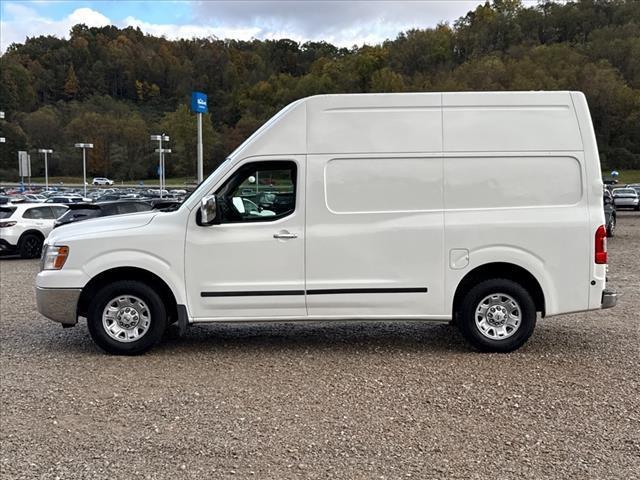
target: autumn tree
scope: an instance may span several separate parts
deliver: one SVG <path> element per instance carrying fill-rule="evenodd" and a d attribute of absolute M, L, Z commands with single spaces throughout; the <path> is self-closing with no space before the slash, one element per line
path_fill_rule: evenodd
<path fill-rule="evenodd" d="M 78 93 L 79 87 L 79 83 L 73 66 L 72 64 L 69 68 L 66 81 L 64 85 L 64 92 L 66 97 L 70 99 L 75 98 Z"/>

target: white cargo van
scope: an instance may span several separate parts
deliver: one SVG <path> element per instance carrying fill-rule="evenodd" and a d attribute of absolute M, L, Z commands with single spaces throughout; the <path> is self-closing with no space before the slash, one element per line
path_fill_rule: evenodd
<path fill-rule="evenodd" d="M 612 307 L 617 295 L 605 289 L 607 256 L 599 156 L 586 100 L 580 92 L 511 92 L 507 93 L 426 93 L 325 95 L 302 99 L 287 106 L 240 146 L 175 212 L 149 212 L 80 222 L 54 230 L 48 238 L 37 283 L 37 308 L 44 315 L 69 327 L 84 316 L 93 339 L 107 352 L 135 355 L 151 348 L 161 337 L 167 325 L 176 321 L 181 328 L 193 323 L 313 320 L 415 320 L 455 322 L 469 341 L 480 350 L 511 351 L 524 344 L 533 331 L 537 317 Z"/>

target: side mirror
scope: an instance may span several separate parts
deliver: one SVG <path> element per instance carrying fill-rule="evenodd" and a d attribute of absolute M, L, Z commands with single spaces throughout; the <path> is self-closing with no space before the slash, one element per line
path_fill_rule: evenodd
<path fill-rule="evenodd" d="M 215 195 L 207 195 L 201 200 L 200 211 L 200 220 L 202 225 L 210 225 L 214 224 L 216 219 L 217 213 L 217 201 Z"/>

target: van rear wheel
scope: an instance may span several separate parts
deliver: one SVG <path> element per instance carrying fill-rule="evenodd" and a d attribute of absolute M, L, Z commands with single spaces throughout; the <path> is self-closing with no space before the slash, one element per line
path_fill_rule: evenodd
<path fill-rule="evenodd" d="M 469 290 L 463 298 L 459 312 L 459 327 L 464 337 L 477 349 L 488 352 L 509 352 L 517 349 L 525 343 L 533 332 L 536 322 L 536 310 L 534 302 L 530 294 L 518 283 L 508 279 L 490 279 L 481 282 Z"/>
<path fill-rule="evenodd" d="M 87 322 L 90 335 L 99 347 L 111 354 L 126 355 L 136 355 L 144 353 L 153 347 L 161 338 L 166 328 L 167 320 L 166 310 L 163 302 L 159 295 L 149 286 L 139 281 L 118 281 L 105 286 L 97 293 L 88 310 Z"/>

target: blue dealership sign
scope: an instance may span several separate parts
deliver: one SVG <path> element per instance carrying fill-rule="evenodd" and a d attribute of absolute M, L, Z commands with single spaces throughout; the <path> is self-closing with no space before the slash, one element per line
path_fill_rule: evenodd
<path fill-rule="evenodd" d="M 191 108 L 193 112 L 198 113 L 207 113 L 207 94 L 200 92 L 193 92 L 191 98 Z"/>

